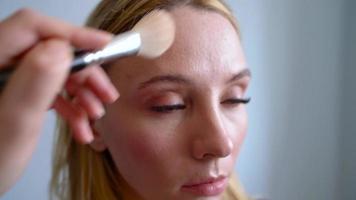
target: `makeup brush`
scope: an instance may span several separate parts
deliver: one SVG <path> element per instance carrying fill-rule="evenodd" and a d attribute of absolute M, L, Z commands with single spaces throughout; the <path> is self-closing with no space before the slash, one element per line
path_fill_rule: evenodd
<path fill-rule="evenodd" d="M 103 49 L 93 52 L 75 52 L 74 59 L 71 65 L 71 73 L 73 73 L 81 70 L 92 64 L 102 64 L 120 58 L 128 56 L 136 55 L 148 58 L 155 58 L 160 56 L 170 47 L 173 42 L 175 34 L 175 26 L 174 21 L 170 14 L 163 10 L 154 10 L 146 15 L 129 31 L 115 36 L 110 43 L 106 45 Z M 16 68 L 12 66 L 0 71 L 0 92 L 3 89 L 8 79 Z"/>

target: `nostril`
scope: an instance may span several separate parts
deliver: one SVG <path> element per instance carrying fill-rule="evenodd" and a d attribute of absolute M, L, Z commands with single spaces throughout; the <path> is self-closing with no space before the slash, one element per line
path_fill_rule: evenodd
<path fill-rule="evenodd" d="M 215 148 L 215 156 L 218 157 L 225 157 L 229 156 L 232 152 L 233 147 L 233 143 L 231 139 L 226 136 L 219 141 L 217 141 Z"/>
<path fill-rule="evenodd" d="M 208 109 L 203 109 L 204 112 L 197 116 L 196 120 L 199 120 L 199 124 L 204 124 L 204 127 L 195 127 L 195 133 L 192 139 L 194 155 L 196 159 L 200 159 L 221 158 L 229 156 L 233 152 L 234 144 L 234 132 L 229 125 L 221 113 L 219 109 L 211 109 L 216 107 L 211 107 Z"/>
<path fill-rule="evenodd" d="M 225 147 L 225 150 L 223 156 L 226 157 L 230 155 L 233 151 L 234 146 L 233 141 L 229 139 Z"/>
<path fill-rule="evenodd" d="M 229 137 L 225 135 L 226 136 L 221 136 L 220 138 L 207 136 L 198 141 L 194 142 L 193 150 L 193 154 L 196 159 L 206 159 L 221 158 L 229 156 L 232 152 L 234 147 L 233 142 Z"/>

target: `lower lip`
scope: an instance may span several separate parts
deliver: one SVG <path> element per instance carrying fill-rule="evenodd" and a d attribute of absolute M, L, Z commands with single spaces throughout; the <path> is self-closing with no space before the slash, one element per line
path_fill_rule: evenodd
<path fill-rule="evenodd" d="M 223 178 L 219 180 L 213 182 L 195 185 L 189 186 L 184 186 L 182 187 L 182 191 L 190 193 L 201 196 L 215 196 L 220 194 L 224 191 L 227 184 L 227 178 Z"/>

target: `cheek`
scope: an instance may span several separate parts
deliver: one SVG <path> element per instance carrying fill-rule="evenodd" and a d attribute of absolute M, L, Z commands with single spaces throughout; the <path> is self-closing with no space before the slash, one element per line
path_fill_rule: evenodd
<path fill-rule="evenodd" d="M 150 133 L 146 131 L 141 129 L 137 129 L 137 127 L 133 126 L 129 123 L 119 123 L 115 123 L 116 128 L 112 128 L 112 131 L 109 132 L 106 140 L 108 145 L 109 150 L 117 163 L 118 168 L 124 167 L 124 164 L 133 169 L 137 166 L 141 166 L 143 165 L 153 167 L 154 164 L 159 157 L 157 153 L 162 146 L 160 139 L 153 139 Z"/>
<path fill-rule="evenodd" d="M 127 156 L 134 160 L 139 164 L 143 164 L 147 165 L 149 163 L 155 163 L 155 159 L 156 161 L 159 157 L 158 153 L 164 144 L 159 138 L 154 139 L 148 135 L 142 135 L 142 133 L 145 134 L 143 130 L 139 132 L 133 132 L 126 136 L 124 144 L 121 146 L 126 148 L 122 150 L 126 153 L 123 154 L 128 154 Z"/>
<path fill-rule="evenodd" d="M 108 109 L 108 113 L 104 117 L 102 125 L 103 129 L 103 136 L 108 148 L 115 160 L 126 160 L 126 162 L 130 160 L 137 160 L 138 162 L 141 160 L 147 160 L 155 152 L 152 148 L 151 140 L 147 137 L 150 135 L 146 130 L 142 129 L 139 122 L 132 116 L 132 112 L 129 111 L 118 104 L 113 106 Z"/>
<path fill-rule="evenodd" d="M 121 175 L 133 186 L 139 186 L 141 189 L 146 184 L 156 183 L 158 181 L 164 182 L 164 180 L 157 180 L 157 177 L 163 177 L 159 174 L 165 174 L 167 170 L 167 163 L 170 163 L 170 156 L 166 153 L 170 146 L 172 146 L 172 141 L 166 136 L 167 134 L 158 130 L 156 126 L 141 122 L 136 115 L 136 120 L 121 116 L 116 116 L 107 121 L 106 126 L 110 128 L 107 130 L 105 140 L 108 146 L 108 148 Z"/>
<path fill-rule="evenodd" d="M 236 122 L 231 124 L 233 131 L 231 131 L 233 136 L 232 137 L 233 142 L 234 144 L 234 148 L 233 153 L 235 157 L 237 157 L 239 153 L 240 149 L 243 144 L 245 138 L 247 134 L 248 122 L 248 116 L 245 108 L 243 106 L 240 111 L 238 115 L 237 114 L 234 121 Z"/>
<path fill-rule="evenodd" d="M 165 128 L 151 125 L 144 123 L 137 119 L 136 115 L 136 121 L 131 121 L 128 119 L 117 119 L 115 123 L 111 123 L 111 132 L 107 135 L 111 135 L 107 139 L 108 148 L 111 154 L 119 172 L 122 177 L 127 183 L 131 187 L 139 194 L 147 199 L 157 199 L 156 196 L 169 196 L 174 193 L 174 187 L 176 183 L 175 173 L 172 173 L 177 155 L 177 148 L 169 134 Z"/>

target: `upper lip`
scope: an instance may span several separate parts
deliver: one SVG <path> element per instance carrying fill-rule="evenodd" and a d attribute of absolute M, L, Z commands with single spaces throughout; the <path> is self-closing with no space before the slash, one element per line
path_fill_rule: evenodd
<path fill-rule="evenodd" d="M 209 184 L 222 180 L 226 178 L 226 176 L 222 175 L 221 175 L 217 177 L 210 177 L 198 178 L 188 182 L 183 185 L 182 187 L 192 187 L 200 185 Z"/>

